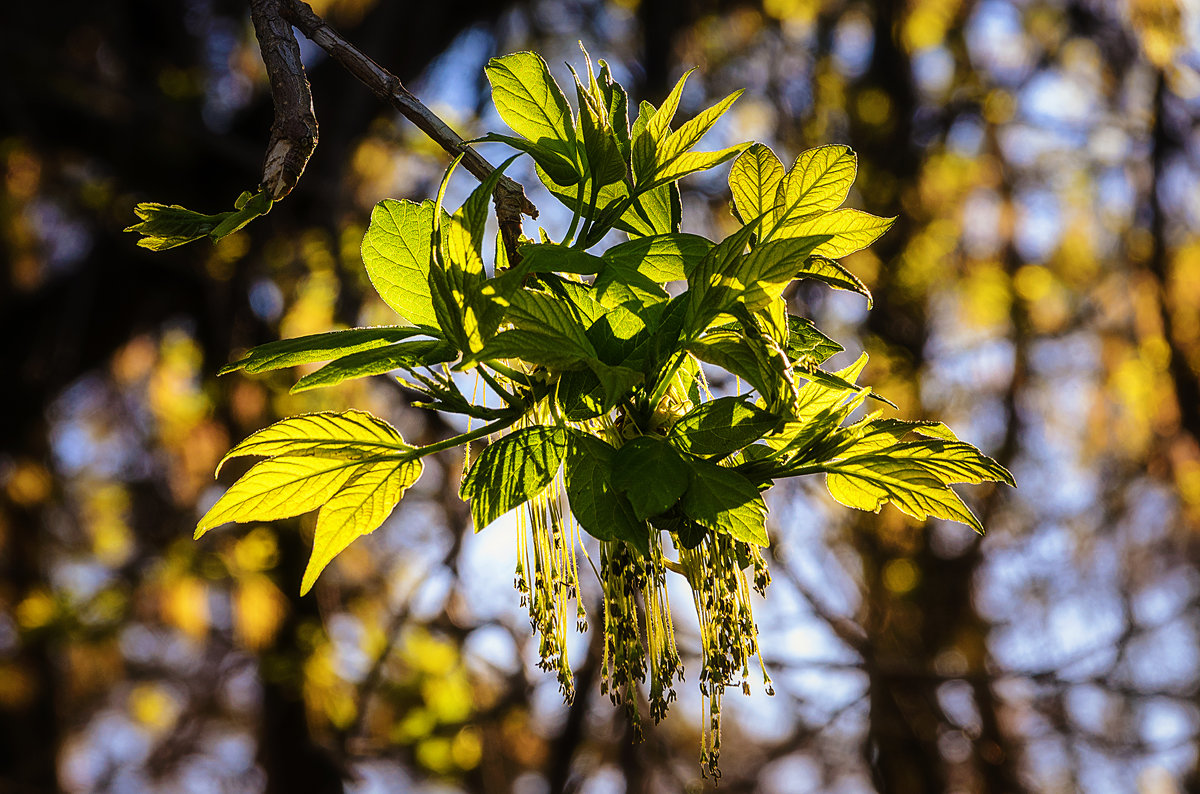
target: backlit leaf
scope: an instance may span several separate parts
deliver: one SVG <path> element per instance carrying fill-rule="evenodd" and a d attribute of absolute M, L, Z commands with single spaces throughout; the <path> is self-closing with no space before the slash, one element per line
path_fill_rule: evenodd
<path fill-rule="evenodd" d="M 362 351 L 385 346 L 426 332 L 418 328 L 391 326 L 385 326 L 334 331 L 276 341 L 253 348 L 242 358 L 219 370 L 221 375 L 240 370 L 252 373 L 270 371 L 297 365 L 330 360 Z"/>
<path fill-rule="evenodd" d="M 757 225 L 757 221 L 748 224 L 711 249 L 688 276 L 688 290 L 685 294 L 686 310 L 684 315 L 682 336 L 685 340 L 692 339 L 705 329 L 713 319 L 735 301 L 742 286 L 730 283 L 729 274 L 734 272 Z"/>
<path fill-rule="evenodd" d="M 571 430 L 570 439 L 570 450 L 564 462 L 564 480 L 571 510 L 585 531 L 602 540 L 624 540 L 644 552 L 648 552 L 649 531 L 644 520 L 639 519 L 625 496 L 612 485 L 613 461 L 616 451 L 611 445 L 587 433 Z"/>
<path fill-rule="evenodd" d="M 516 134 L 555 152 L 568 162 L 577 162 L 577 137 L 571 110 L 563 93 L 551 75 L 543 59 L 533 52 L 520 52 L 489 60 L 485 71 L 492 87 L 493 101 L 500 116 Z"/>
<path fill-rule="evenodd" d="M 644 519 L 664 512 L 677 502 L 689 485 L 691 478 L 691 469 L 675 449 L 664 440 L 649 436 L 640 436 L 631 440 L 617 450 L 613 460 L 613 485 L 628 498 L 636 516 Z"/>
<path fill-rule="evenodd" d="M 228 453 L 225 459 L 242 456 L 269 456 L 237 480 L 197 523 L 196 538 L 215 527 L 228 522 L 266 521 L 295 516 L 320 507 L 313 552 L 302 583 L 302 595 L 308 591 L 323 568 L 353 540 L 378 528 L 404 493 L 419 477 L 423 468 L 416 449 L 406 444 L 393 427 L 363 411 L 303 415 L 286 419 L 252 435 Z"/>
<path fill-rule="evenodd" d="M 412 202 L 387 199 L 378 203 L 372 211 L 371 222 L 361 244 L 361 254 L 370 280 L 384 302 L 412 325 L 439 328 L 431 299 L 428 280 L 434 204 L 428 200 L 418 205 Z"/>
<path fill-rule="evenodd" d="M 464 477 L 460 497 L 471 502 L 471 510 L 476 532 L 481 531 L 502 515 L 535 497 L 554 480 L 567 449 L 567 432 L 559 428 L 536 426 L 516 431 L 498 440 L 487 447 Z"/>
<path fill-rule="evenodd" d="M 249 436 L 230 450 L 219 463 L 217 471 L 231 458 L 248 456 L 269 457 L 284 455 L 292 457 L 316 456 L 339 460 L 361 460 L 367 458 L 408 452 L 415 449 L 404 442 L 399 433 L 389 424 L 364 411 L 349 410 L 342 412 L 322 412 L 297 415 L 277 422 Z"/>
<path fill-rule="evenodd" d="M 681 449 L 697 456 L 723 458 L 753 442 L 769 432 L 779 424 L 779 419 L 769 412 L 755 406 L 744 398 L 731 396 L 705 402 L 680 418 L 671 431 L 670 440 Z"/>
<path fill-rule="evenodd" d="M 857 157 L 849 147 L 842 145 L 826 145 L 802 152 L 779 184 L 775 203 L 776 213 L 773 224 L 766 229 L 765 237 L 775 237 L 781 234 L 794 235 L 790 227 L 807 216 L 836 209 L 843 203 L 855 178 L 857 167 Z M 812 234 L 821 232 L 804 231 L 798 234 Z"/>
<path fill-rule="evenodd" d="M 476 355 L 465 363 L 502 358 L 520 358 L 531 363 L 558 369 L 576 369 L 597 358 L 596 352 L 586 335 L 586 329 L 572 313 L 568 303 L 549 294 L 521 289 L 511 295 L 504 317 L 514 328 L 500 332 Z"/>
<path fill-rule="evenodd" d="M 780 182 L 784 175 L 783 165 L 768 146 L 756 143 L 740 155 L 734 162 L 729 175 L 729 183 L 735 207 L 740 218 L 744 222 L 769 212 L 774 208 Z"/>
<path fill-rule="evenodd" d="M 659 234 L 632 239 L 609 248 L 601 257 L 610 265 L 638 272 L 659 283 L 685 279 L 694 266 L 713 248 L 713 243 L 702 236 L 690 234 Z"/>
<path fill-rule="evenodd" d="M 837 353 L 842 352 L 844 348 L 818 330 L 810 319 L 789 315 L 787 319 L 789 330 L 789 336 L 785 349 L 788 356 L 794 363 L 818 365 Z"/>
<path fill-rule="evenodd" d="M 692 483 L 679 504 L 684 514 L 709 530 L 729 535 L 739 540 L 761 546 L 770 544 L 765 527 L 767 507 L 758 490 L 749 480 L 734 470 L 701 460 L 690 461 Z"/>
<path fill-rule="evenodd" d="M 746 144 L 740 144 L 717 151 L 709 152 L 687 152 L 675 158 L 668 164 L 656 171 L 654 177 L 647 182 L 648 186 L 655 187 L 677 180 L 687 175 L 715 167 L 737 156 L 746 148 Z"/>
<path fill-rule="evenodd" d="M 793 238 L 759 243 L 732 272 L 736 287 L 741 291 L 740 299 L 751 311 L 761 308 L 782 296 L 784 290 L 804 267 L 805 261 L 813 250 L 828 240 L 827 236 Z"/>
<path fill-rule="evenodd" d="M 404 493 L 419 477 L 423 469 L 422 460 L 399 462 L 391 461 L 362 466 L 319 510 L 315 529 L 313 550 L 302 580 L 301 596 L 309 591 L 324 568 L 354 540 L 377 529 L 389 515 Z"/>
<path fill-rule="evenodd" d="M 838 258 L 867 247 L 885 233 L 894 223 L 896 218 L 882 218 L 854 209 L 841 209 L 797 221 L 788 226 L 782 234 L 792 237 L 819 235 L 829 235 L 830 239 L 816 248 L 813 253 L 827 257 Z"/>
<path fill-rule="evenodd" d="M 731 94 L 713 106 L 703 111 L 684 124 L 676 131 L 669 134 L 657 147 L 655 174 L 660 173 L 696 145 L 743 92 L 739 90 Z"/>
<path fill-rule="evenodd" d="M 867 308 L 871 309 L 873 302 L 873 297 L 867 286 L 857 277 L 839 263 L 825 256 L 814 255 L 809 257 L 802 268 L 796 275 L 796 279 L 807 279 L 816 280 L 838 289 L 852 291 L 864 296 L 867 300 Z"/>
<path fill-rule="evenodd" d="M 451 344 L 438 340 L 416 340 L 364 351 L 339 358 L 300 379 L 291 389 L 292 394 L 310 389 L 334 386 L 347 380 L 382 374 L 398 369 L 408 370 L 453 361 L 458 357 L 458 352 Z"/>
<path fill-rule="evenodd" d="M 980 533 L 984 531 L 978 519 L 955 492 L 946 487 L 923 467 L 913 461 L 882 457 L 872 461 L 855 460 L 826 464 L 827 475 L 826 482 L 831 495 L 839 502 L 849 507 L 876 512 L 889 501 L 903 512 L 919 520 L 931 517 L 957 521 L 968 525 Z"/>

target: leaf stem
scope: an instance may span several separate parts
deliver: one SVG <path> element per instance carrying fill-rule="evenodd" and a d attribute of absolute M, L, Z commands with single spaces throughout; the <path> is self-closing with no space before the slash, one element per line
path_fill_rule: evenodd
<path fill-rule="evenodd" d="M 789 477 L 800 476 L 819 473 L 829 473 L 830 469 L 826 466 L 822 464 L 808 464 L 779 470 L 772 475 L 772 479 L 779 477 Z"/>
<path fill-rule="evenodd" d="M 649 410 L 653 412 L 666 394 L 678 368 L 687 354 L 682 351 L 678 351 L 672 355 L 663 371 L 663 375 L 657 382 L 654 390 L 651 394 L 649 404 Z"/>
<path fill-rule="evenodd" d="M 582 215 L 584 184 L 581 180 L 577 186 L 575 207 L 574 207 L 572 220 L 567 232 L 560 244 L 565 246 L 569 243 L 574 235 L 580 219 Z"/>
<path fill-rule="evenodd" d="M 593 220 L 596 214 L 596 204 L 598 199 L 599 187 L 599 180 L 593 173 L 589 204 L 589 209 L 583 225 L 578 236 L 573 243 L 573 247 L 585 249 L 589 246 L 583 244 L 590 236 L 591 231 L 593 227 Z"/>
<path fill-rule="evenodd" d="M 515 408 L 523 408 L 524 404 L 514 395 L 507 390 L 481 365 L 475 369 L 485 381 L 489 387 L 499 395 L 508 406 Z"/>
<path fill-rule="evenodd" d="M 431 454 L 453 448 L 487 436 L 512 425 L 521 418 L 521 413 L 517 415 L 500 419 L 476 429 L 429 445 L 417 448 L 418 457 L 424 457 Z"/>
<path fill-rule="evenodd" d="M 675 561 L 663 556 L 662 563 L 665 569 L 682 576 L 690 581 L 690 577 L 688 572 L 681 563 Z"/>
<path fill-rule="evenodd" d="M 529 375 L 518 371 L 512 368 L 494 361 L 489 361 L 487 365 L 503 376 L 508 378 L 516 383 L 524 385 L 528 388 L 532 389 L 532 384 L 529 379 Z"/>

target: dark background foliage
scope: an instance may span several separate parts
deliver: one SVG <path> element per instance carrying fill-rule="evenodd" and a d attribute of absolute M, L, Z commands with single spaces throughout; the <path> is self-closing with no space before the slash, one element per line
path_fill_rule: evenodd
<path fill-rule="evenodd" d="M 1200 189 L 1198 17 L 1166 1 L 983 0 L 691 2 L 431 2 L 324 0 L 315 8 L 468 137 L 498 128 L 481 69 L 488 57 L 523 48 L 542 52 L 562 81 L 580 38 L 641 98 L 658 101 L 685 67 L 701 67 L 683 102 L 689 114 L 739 86 L 749 88 L 715 136 L 768 142 L 786 159 L 825 141 L 853 145 L 862 163 L 852 205 L 901 220 L 878 245 L 845 261 L 876 293 L 870 315 L 857 297 L 803 289 L 791 301 L 850 347 L 873 355 L 865 380 L 897 402 L 904 417 L 938 416 L 1014 470 L 1021 489 L 967 492 L 990 532 L 981 540 L 959 525 L 919 525 L 888 509 L 876 517 L 834 508 L 817 481 L 783 488 L 771 504 L 775 583 L 757 613 L 777 695 L 730 698 L 723 757 L 725 791 L 844 792 L 1200 791 L 1195 738 L 1200 730 Z M 124 233 L 135 202 L 154 199 L 217 212 L 257 181 L 272 111 L 245 4 L 231 0 L 66 2 L 0 7 L 0 371 L 7 377 L 0 413 L 0 791 L 666 791 L 699 789 L 699 703 L 689 678 L 674 714 L 640 745 L 598 690 L 595 632 L 572 646 L 580 696 L 566 707 L 541 671 L 511 583 L 512 527 L 474 536 L 455 490 L 462 458 L 443 455 L 381 530 L 348 549 L 306 599 L 296 597 L 312 528 L 306 519 L 220 532 L 193 543 L 194 520 L 221 493 L 210 472 L 230 444 L 283 414 L 345 406 L 374 410 L 420 441 L 448 432 L 385 380 L 289 397 L 290 378 L 214 377 L 239 350 L 277 337 L 392 320 L 366 284 L 357 247 L 374 201 L 430 195 L 446 158 L 310 45 L 303 44 L 321 130 L 318 150 L 297 190 L 268 216 L 229 240 L 152 255 Z M 685 180 L 685 224 L 714 237 L 731 228 L 724 178 Z M 549 229 L 565 221 L 546 194 L 529 188 Z M 696 652 L 695 629 L 681 626 L 681 648 Z M 601 619 L 594 590 L 585 594 L 594 626 Z"/>

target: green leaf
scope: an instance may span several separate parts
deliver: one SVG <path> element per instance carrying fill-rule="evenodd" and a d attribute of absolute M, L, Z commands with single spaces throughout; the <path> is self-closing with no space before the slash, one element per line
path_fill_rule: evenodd
<path fill-rule="evenodd" d="M 613 484 L 613 461 L 616 451 L 611 445 L 585 432 L 571 430 L 570 435 L 570 450 L 564 462 L 564 480 L 571 510 L 584 530 L 600 540 L 624 540 L 645 554 L 649 552 L 649 531 L 644 520 L 638 518 L 628 500 Z"/>
<path fill-rule="evenodd" d="M 688 278 L 688 290 L 686 294 L 686 307 L 681 335 L 685 341 L 692 339 L 708 327 L 713 319 L 735 301 L 741 286 L 730 283 L 729 274 L 735 270 L 743 255 L 747 244 L 759 225 L 756 219 L 715 246 L 710 251 L 696 266 Z"/>
<path fill-rule="evenodd" d="M 857 167 L 857 157 L 849 147 L 842 145 L 827 145 L 805 151 L 799 155 L 792 168 L 779 183 L 775 204 L 777 214 L 765 237 L 775 237 L 784 230 L 788 230 L 788 236 L 794 236 L 789 227 L 808 216 L 836 209 L 844 201 L 855 178 Z M 824 232 L 805 231 L 801 234 L 812 234 Z"/>
<path fill-rule="evenodd" d="M 546 293 L 523 289 L 515 292 L 509 297 L 504 317 L 514 328 L 503 331 L 490 340 L 479 353 L 464 360 L 464 367 L 481 361 L 503 358 L 519 358 L 530 363 L 561 370 L 577 369 L 599 359 L 586 334 L 586 329 L 572 313 L 570 304 Z"/>
<path fill-rule="evenodd" d="M 638 195 L 634 200 L 632 207 L 623 214 L 617 227 L 638 235 L 678 233 L 681 222 L 682 205 L 678 186 L 674 184 L 659 186 Z"/>
<path fill-rule="evenodd" d="M 798 365 L 796 369 L 799 375 L 813 383 L 819 384 L 827 388 L 839 389 L 845 392 L 857 391 L 856 385 L 838 375 L 830 373 L 813 366 Z M 872 394 L 873 398 L 887 403 L 895 408 L 895 405 L 881 396 Z"/>
<path fill-rule="evenodd" d="M 659 438 L 648 436 L 640 436 L 631 440 L 617 450 L 612 462 L 613 476 L 612 485 L 627 496 L 637 517 L 644 519 L 664 512 L 677 502 L 682 494 L 686 491 L 691 480 L 691 469 L 688 464 L 670 444 Z"/>
<path fill-rule="evenodd" d="M 852 428 L 841 427 L 848 417 L 866 401 L 867 389 L 849 394 L 846 399 L 812 414 L 806 413 L 802 421 L 786 424 L 779 435 L 768 438 L 767 444 L 779 450 L 779 459 L 787 463 L 786 469 L 825 461 L 838 457 L 847 446 L 853 443 L 855 434 Z"/>
<path fill-rule="evenodd" d="M 867 446 L 854 445 L 843 452 L 847 459 L 863 460 L 872 455 L 884 455 L 890 459 L 907 459 L 917 461 L 930 473 L 946 485 L 957 483 L 976 484 L 987 482 L 999 482 L 1012 486 L 1016 484 L 1010 472 L 993 459 L 985 455 L 974 446 L 960 441 L 926 437 L 895 444 L 876 452 L 864 452 Z M 936 426 L 928 426 L 915 432 L 941 432 Z"/>
<path fill-rule="evenodd" d="M 584 247 L 590 247 L 597 242 L 612 228 L 638 236 L 678 231 L 681 209 L 675 186 L 662 186 L 642 194 L 631 201 L 628 186 L 622 181 L 603 186 L 598 193 L 596 205 L 599 209 L 593 211 L 584 201 L 583 217 L 593 221 L 593 228 Z M 573 213 L 577 205 L 577 187 L 560 186 L 539 166 L 536 170 L 539 178 L 550 193 Z M 590 195 L 590 181 L 584 181 L 584 195 Z"/>
<path fill-rule="evenodd" d="M 389 424 L 363 412 L 307 414 L 278 422 L 246 439 L 227 454 L 226 459 L 242 456 L 269 456 L 236 481 L 199 521 L 195 533 L 197 539 L 212 528 L 228 522 L 268 521 L 295 516 L 319 508 L 313 552 L 302 581 L 301 594 L 307 593 L 324 567 L 353 540 L 378 528 L 408 488 L 420 477 L 423 465 L 417 456 L 420 452 L 407 444 Z"/>
<path fill-rule="evenodd" d="M 790 315 L 787 319 L 789 330 L 789 335 L 785 350 L 789 358 L 797 364 L 815 366 L 822 363 L 832 356 L 844 350 L 842 346 L 822 333 L 809 319 Z"/>
<path fill-rule="evenodd" d="M 412 202 L 387 199 L 378 203 L 372 212 L 370 224 L 361 244 L 361 253 L 367 273 L 374 287 L 385 303 L 404 319 L 413 325 L 439 328 L 429 289 L 430 248 L 433 225 L 434 203 L 427 200 L 418 205 Z"/>
<path fill-rule="evenodd" d="M 541 57 L 531 52 L 521 52 L 490 60 L 485 70 L 492 87 L 493 101 L 500 116 L 515 133 L 556 153 L 567 161 L 579 165 L 577 138 L 572 113 L 565 96 L 549 72 L 547 65 Z M 582 169 L 576 168 L 577 182 L 585 176 Z"/>
<path fill-rule="evenodd" d="M 847 430 L 855 431 L 847 444 L 837 451 L 838 460 L 822 463 L 830 492 L 839 502 L 860 509 L 876 511 L 886 502 L 891 502 L 904 512 L 920 520 L 931 516 L 965 523 L 982 533 L 984 529 L 974 514 L 948 486 L 958 483 L 978 484 L 988 482 L 1015 483 L 1007 469 L 969 444 L 958 441 L 950 430 L 940 423 L 869 419 Z M 898 440 L 910 434 L 924 436 L 910 441 Z"/>
<path fill-rule="evenodd" d="M 695 116 L 666 138 L 659 148 L 660 163 L 665 165 L 697 144 L 700 140 L 715 124 L 745 90 L 739 89 Z"/>
<path fill-rule="evenodd" d="M 609 124 L 617 138 L 618 144 L 623 160 L 629 160 L 631 143 L 628 116 L 628 99 L 625 91 L 621 85 L 612 79 L 610 67 L 603 59 L 599 59 L 598 64 L 600 68 L 597 76 L 597 80 L 600 92 L 605 102 Z"/>
<path fill-rule="evenodd" d="M 560 428 L 537 426 L 519 430 L 498 440 L 487 447 L 464 478 L 460 492 L 462 499 L 471 501 L 471 510 L 476 532 L 481 531 L 502 515 L 535 497 L 554 480 L 567 449 L 567 432 Z"/>
<path fill-rule="evenodd" d="M 762 308 L 781 297 L 785 289 L 802 269 L 806 259 L 813 250 L 828 240 L 827 236 L 793 238 L 759 243 L 732 272 L 733 287 L 740 292 L 740 299 L 752 311 Z"/>
<path fill-rule="evenodd" d="M 588 364 L 591 370 L 595 373 L 601 384 L 604 395 L 603 411 L 609 411 L 634 388 L 644 380 L 644 373 L 624 366 L 606 364 L 601 361 L 595 361 Z"/>
<path fill-rule="evenodd" d="M 577 185 L 583 177 L 579 174 L 577 165 L 573 160 L 562 153 L 559 148 L 552 148 L 545 144 L 496 133 L 491 133 L 472 142 L 500 142 L 531 156 L 538 167 L 557 184 L 566 187 Z"/>
<path fill-rule="evenodd" d="M 363 351 L 336 359 L 322 368 L 303 377 L 290 389 L 291 393 L 297 393 L 311 389 L 333 386 L 347 380 L 383 374 L 399 369 L 410 370 L 452 361 L 458 357 L 458 351 L 451 345 L 441 340 L 415 340 L 385 347 Z"/>
<path fill-rule="evenodd" d="M 814 254 L 835 258 L 845 256 L 868 246 L 885 233 L 894 223 L 897 218 L 882 218 L 854 209 L 842 209 L 795 221 L 786 228 L 786 236 L 793 237 L 820 235 L 829 235 L 830 239 L 813 250 Z"/>
<path fill-rule="evenodd" d="M 610 310 L 598 298 L 594 289 L 587 284 L 563 279 L 558 285 L 559 293 L 564 295 L 574 312 L 578 312 L 578 317 L 585 326 L 590 326 L 606 314 Z"/>
<path fill-rule="evenodd" d="M 277 422 L 249 436 L 230 450 L 218 464 L 217 473 L 232 458 L 249 456 L 266 457 L 282 456 L 295 457 L 315 456 L 335 460 L 360 461 L 369 458 L 408 453 L 414 450 L 391 425 L 366 412 L 355 410 L 341 412 L 321 412 L 297 415 Z"/>
<path fill-rule="evenodd" d="M 665 302 L 670 298 L 669 293 L 655 280 L 635 270 L 630 269 L 625 263 L 619 264 L 609 264 L 596 279 L 593 286 L 598 297 L 603 304 L 610 307 L 632 304 L 642 307 Z"/>
<path fill-rule="evenodd" d="M 273 206 L 274 201 L 264 188 L 255 193 L 244 191 L 235 202 L 235 211 L 230 214 L 226 214 L 219 224 L 209 233 L 209 237 L 215 242 L 240 230 L 257 217 L 267 214 Z"/>
<path fill-rule="evenodd" d="M 933 421 L 912 421 L 891 418 L 893 419 L 873 419 L 863 423 L 850 451 L 858 454 L 879 450 L 893 446 L 910 434 L 916 434 L 931 438 L 954 442 L 960 441 L 944 423 Z"/>
<path fill-rule="evenodd" d="M 624 362 L 646 332 L 648 322 L 653 322 L 656 315 L 652 307 L 645 307 L 641 302 L 631 301 L 607 306 L 604 314 L 598 318 L 587 330 L 587 337 L 592 343 L 600 360 L 612 364 L 618 364 Z M 620 287 L 614 284 L 609 293 L 599 296 L 607 302 L 608 297 L 619 297 Z"/>
<path fill-rule="evenodd" d="M 331 360 L 362 351 L 385 346 L 427 332 L 418 328 L 389 326 L 385 327 L 358 328 L 327 332 L 268 343 L 251 349 L 244 357 L 222 368 L 218 374 L 222 375 L 241 370 L 251 374 L 279 369 L 297 365 Z"/>
<path fill-rule="evenodd" d="M 229 488 L 198 522 L 195 533 L 197 539 L 216 527 L 232 522 L 268 521 L 293 517 L 318 508 L 330 500 L 361 468 L 372 465 L 368 459 L 350 459 L 312 455 L 292 456 L 284 455 L 257 463 Z"/>
<path fill-rule="evenodd" d="M 522 245 L 521 250 L 522 260 L 519 266 L 520 271 L 525 273 L 540 272 L 552 272 L 582 274 L 596 274 L 605 268 L 605 260 L 576 248 L 552 243 Z"/>
<path fill-rule="evenodd" d="M 682 450 L 698 456 L 723 458 L 744 447 L 772 431 L 780 423 L 779 418 L 769 412 L 755 406 L 743 398 L 730 396 L 709 401 L 701 404 L 680 418 L 671 431 L 670 440 Z"/>
<path fill-rule="evenodd" d="M 609 266 L 640 273 L 659 283 L 684 279 L 713 247 L 713 243 L 700 235 L 678 234 L 660 234 L 635 238 L 610 248 L 601 256 Z"/>
<path fill-rule="evenodd" d="M 656 110 L 647 101 L 640 105 L 641 112 L 634 126 L 632 150 L 632 167 L 635 184 L 641 187 L 659 167 L 658 149 L 665 141 L 670 130 L 670 124 L 677 110 L 686 81 L 696 69 L 691 69 L 682 75 L 660 108 Z"/>
<path fill-rule="evenodd" d="M 245 191 L 235 203 L 235 210 L 210 215 L 202 214 L 178 205 L 167 205 L 151 202 L 140 203 L 135 206 L 134 213 L 142 221 L 123 230 L 144 235 L 138 242 L 138 246 L 157 251 L 170 249 L 206 237 L 216 241 L 239 230 L 254 219 L 269 212 L 274 203 L 264 190 L 254 194 Z"/>
<path fill-rule="evenodd" d="M 576 78 L 576 85 L 580 111 L 580 130 L 592 185 L 603 186 L 624 180 L 627 174 L 626 162 L 622 156 L 617 136 L 605 123 L 591 104 L 592 100 Z M 602 113 L 604 108 L 598 108 Z"/>
<path fill-rule="evenodd" d="M 873 304 L 873 297 L 867 286 L 857 277 L 839 263 L 824 256 L 815 255 L 809 257 L 800 271 L 794 276 L 798 279 L 810 279 L 819 281 L 835 288 L 855 292 L 867 298 L 867 307 L 869 311 Z"/>
<path fill-rule="evenodd" d="M 701 460 L 695 460 L 690 463 L 692 474 L 691 485 L 679 503 L 684 514 L 709 530 L 726 534 L 744 542 L 762 546 L 770 545 L 765 526 L 767 507 L 758 490 L 749 480 L 734 470 Z"/>
<path fill-rule="evenodd" d="M 461 154 L 446 171 L 435 204 L 432 256 L 429 274 L 429 288 L 439 326 L 446 334 L 446 339 L 463 352 L 478 352 L 494 332 L 500 318 L 499 304 L 483 291 L 485 276 L 481 253 L 489 201 L 497 182 L 516 156 L 508 159 L 492 172 L 472 193 L 457 212 L 444 223 L 440 211 L 450 177 L 462 158 Z"/>
<path fill-rule="evenodd" d="M 329 562 L 359 537 L 371 533 L 383 523 L 409 487 L 416 482 L 423 470 L 423 463 L 420 459 L 404 462 L 390 462 L 361 467 L 319 510 L 315 529 L 313 550 L 302 579 L 301 595 L 306 595 Z"/>
<path fill-rule="evenodd" d="M 728 178 L 735 207 L 739 218 L 744 222 L 770 212 L 774 208 L 779 185 L 785 173 L 782 164 L 769 147 L 757 142 L 744 152 L 734 161 Z"/>
<path fill-rule="evenodd" d="M 739 155 L 746 148 L 746 144 L 739 144 L 721 150 L 710 152 L 689 152 L 674 158 L 671 162 L 655 172 L 654 176 L 644 186 L 639 186 L 639 190 L 645 190 L 675 181 L 687 175 L 715 167 Z"/>
<path fill-rule="evenodd" d="M 835 406 L 865 390 L 854 385 L 869 359 L 864 351 L 853 364 L 834 373 L 845 385 L 835 384 L 813 380 L 799 389 L 799 408 L 798 415 L 801 419 L 814 416 L 821 411 Z"/>
<path fill-rule="evenodd" d="M 438 224 L 447 269 L 452 273 L 459 267 L 463 273 L 458 277 L 463 285 L 481 282 L 484 278 L 484 264 L 482 258 L 483 243 L 490 205 L 495 187 L 503 173 L 518 156 L 514 155 L 506 160 L 475 188 L 460 208 L 447 220 L 443 220 Z"/>
<path fill-rule="evenodd" d="M 136 242 L 138 246 L 157 251 L 166 250 L 206 237 L 226 218 L 232 215 L 233 211 L 209 215 L 202 214 L 178 205 L 167 205 L 151 202 L 136 204 L 134 212 L 142 222 L 125 228 L 125 232 L 135 232 L 144 236 Z"/>
<path fill-rule="evenodd" d="M 843 505 L 877 513 L 884 503 L 890 502 L 903 512 L 919 520 L 934 517 L 966 523 L 982 535 L 983 528 L 977 517 L 962 501 L 960 497 L 918 462 L 912 460 L 894 459 L 884 456 L 864 456 L 859 458 L 825 464 L 826 482 L 830 494 Z"/>
<path fill-rule="evenodd" d="M 777 343 L 765 336 L 753 337 L 735 328 L 712 329 L 701 338 L 688 344 L 686 349 L 701 360 L 720 367 L 744 379 L 760 393 L 772 410 L 779 409 L 793 414 L 797 387 L 791 369 L 790 362 Z"/>

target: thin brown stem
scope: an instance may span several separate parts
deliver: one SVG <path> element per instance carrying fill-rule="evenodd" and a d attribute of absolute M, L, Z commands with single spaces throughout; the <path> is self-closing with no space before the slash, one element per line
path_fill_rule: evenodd
<path fill-rule="evenodd" d="M 381 99 L 387 102 L 413 123 L 452 156 L 463 156 L 462 165 L 481 181 L 487 179 L 495 169 L 452 129 L 405 88 L 401 81 L 340 35 L 302 0 L 278 0 L 283 19 L 293 25 Z M 538 217 L 538 211 L 527 198 L 520 184 L 502 175 L 493 194 L 497 217 L 510 263 L 514 264 L 520 260 L 517 245 L 521 232 L 521 214 Z"/>

